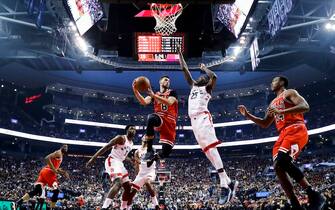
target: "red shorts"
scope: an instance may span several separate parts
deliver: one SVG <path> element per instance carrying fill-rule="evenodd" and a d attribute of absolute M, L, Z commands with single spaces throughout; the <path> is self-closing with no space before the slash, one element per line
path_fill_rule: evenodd
<path fill-rule="evenodd" d="M 57 174 L 54 173 L 50 168 L 46 167 L 45 167 L 40 171 L 39 176 L 35 184 L 42 184 L 43 186 L 47 185 L 52 188 L 54 183 L 58 184 L 57 178 Z"/>
<path fill-rule="evenodd" d="M 176 121 L 168 118 L 169 117 L 164 117 L 160 116 L 162 122 L 161 126 L 155 129 L 157 131 L 160 133 L 160 139 L 159 143 L 166 143 L 174 147 L 176 135 Z"/>
<path fill-rule="evenodd" d="M 284 128 L 280 133 L 279 137 L 275 144 L 273 148 L 273 160 L 275 160 L 277 156 L 279 151 L 286 153 L 290 152 L 290 156 L 294 159 L 296 159 L 308 141 L 308 133 L 305 124 L 294 124 Z"/>

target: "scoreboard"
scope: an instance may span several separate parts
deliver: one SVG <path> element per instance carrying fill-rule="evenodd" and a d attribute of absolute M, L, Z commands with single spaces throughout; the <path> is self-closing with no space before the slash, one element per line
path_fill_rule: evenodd
<path fill-rule="evenodd" d="M 175 62 L 179 60 L 178 52 L 177 50 L 177 46 L 180 45 L 183 52 L 184 50 L 184 33 L 178 33 L 171 36 L 163 36 L 158 34 L 152 33 L 136 33 L 136 53 L 138 57 L 138 61 L 151 62 Z"/>

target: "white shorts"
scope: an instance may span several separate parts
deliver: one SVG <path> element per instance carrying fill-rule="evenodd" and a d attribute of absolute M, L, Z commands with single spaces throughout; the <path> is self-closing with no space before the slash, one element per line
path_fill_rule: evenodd
<path fill-rule="evenodd" d="M 123 162 L 119 160 L 115 159 L 111 157 L 108 157 L 105 161 L 105 169 L 108 174 L 109 174 L 111 181 L 113 181 L 117 178 L 121 178 L 123 184 L 124 183 L 130 181 L 128 172 L 124 166 Z"/>
<path fill-rule="evenodd" d="M 153 182 L 154 180 L 155 182 L 156 174 L 155 170 L 151 170 L 149 171 L 140 171 L 136 177 L 132 184 L 132 187 L 136 189 L 138 191 L 142 188 L 144 184 Z"/>
<path fill-rule="evenodd" d="M 197 141 L 200 146 L 204 152 L 206 152 L 210 149 L 217 146 L 217 145 L 221 143 L 217 138 L 216 135 L 212 120 L 212 115 L 208 112 L 202 112 L 204 113 L 199 113 L 198 115 L 191 117 L 191 123 L 194 134 Z"/>

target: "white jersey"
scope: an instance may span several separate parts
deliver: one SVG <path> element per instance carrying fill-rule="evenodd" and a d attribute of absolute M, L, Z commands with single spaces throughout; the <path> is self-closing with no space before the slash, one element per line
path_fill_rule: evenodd
<path fill-rule="evenodd" d="M 147 149 L 142 147 L 137 150 L 137 153 L 140 159 L 139 171 L 132 184 L 132 187 L 136 189 L 138 192 L 146 183 L 150 183 L 154 181 L 155 181 L 156 175 L 156 170 L 155 172 L 156 165 L 156 161 L 149 167 L 147 167 L 147 162 L 144 158 L 147 152 Z"/>
<path fill-rule="evenodd" d="M 207 92 L 206 87 L 207 86 L 193 86 L 190 92 L 189 98 L 188 101 L 188 114 L 191 118 L 192 117 L 200 113 L 207 112 L 209 112 L 208 107 L 208 103 L 211 98 L 211 95 Z"/>
<path fill-rule="evenodd" d="M 140 163 L 139 169 L 139 173 L 148 173 L 154 171 L 155 171 L 156 165 L 156 161 L 154 161 L 154 163 L 149 167 L 147 167 L 147 162 L 148 161 L 144 160 L 144 156 L 146 155 L 147 151 L 146 147 L 145 149 L 141 147 L 137 150 L 137 151 L 139 158 L 141 162 Z"/>
<path fill-rule="evenodd" d="M 122 137 L 126 139 L 125 140 L 124 144 L 118 144 L 114 146 L 113 147 L 109 155 L 109 157 L 113 157 L 112 158 L 120 161 L 124 161 L 126 158 L 128 154 L 132 149 L 133 145 L 133 142 L 128 140 L 127 136 L 125 135 Z"/>

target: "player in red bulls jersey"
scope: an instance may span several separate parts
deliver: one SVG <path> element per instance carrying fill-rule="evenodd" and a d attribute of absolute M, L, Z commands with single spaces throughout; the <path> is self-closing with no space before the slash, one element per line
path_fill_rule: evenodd
<path fill-rule="evenodd" d="M 176 131 L 176 125 L 178 114 L 178 99 L 176 91 L 170 89 L 170 78 L 167 76 L 162 76 L 159 81 L 160 86 L 160 90 L 155 93 L 150 89 L 148 91 L 148 96 L 144 98 L 135 87 L 136 80 L 133 84 L 133 90 L 135 95 L 139 102 L 143 105 L 148 105 L 153 102 L 154 104 L 154 113 L 148 115 L 147 124 L 146 137 L 148 140 L 148 152 L 152 151 L 152 147 L 154 136 L 154 130 L 156 129 L 160 134 L 160 142 L 162 145 L 162 150 L 156 154 L 154 159 L 148 161 L 148 167 L 156 160 L 165 158 L 169 156 L 175 143 Z"/>
<path fill-rule="evenodd" d="M 286 89 L 288 86 L 288 79 L 282 76 L 278 76 L 272 79 L 271 89 L 277 96 L 271 103 L 264 118 L 259 118 L 249 113 L 244 105 L 240 105 L 238 108 L 241 114 L 263 128 L 268 128 L 274 121 L 280 135 L 273 148 L 273 152 L 274 168 L 280 183 L 287 196 L 289 199 L 293 209 L 303 209 L 300 204 L 294 192 L 294 189 L 290 177 L 302 186 L 308 196 L 310 209 L 314 209 L 321 210 L 325 203 L 325 198 L 318 192 L 314 190 L 301 171 L 294 163 L 294 161 L 308 142 L 308 135 L 306 126 L 304 120 L 303 113 L 309 111 L 309 106 L 305 99 L 295 90 L 291 89 Z"/>
<path fill-rule="evenodd" d="M 25 194 L 21 199 L 17 201 L 17 206 L 21 206 L 23 202 L 27 201 L 35 196 L 44 196 L 45 192 L 45 189 L 46 185 L 51 188 L 53 189 L 53 195 L 51 198 L 51 208 L 54 208 L 57 201 L 58 195 L 60 191 L 59 191 L 58 187 L 57 174 L 59 174 L 67 178 L 69 178 L 69 174 L 64 170 L 60 168 L 64 155 L 66 155 L 68 150 L 68 146 L 67 145 L 63 145 L 60 149 L 50 154 L 45 157 L 45 160 L 47 164 L 40 172 L 37 180 L 34 185 L 34 189 L 30 192 Z"/>

